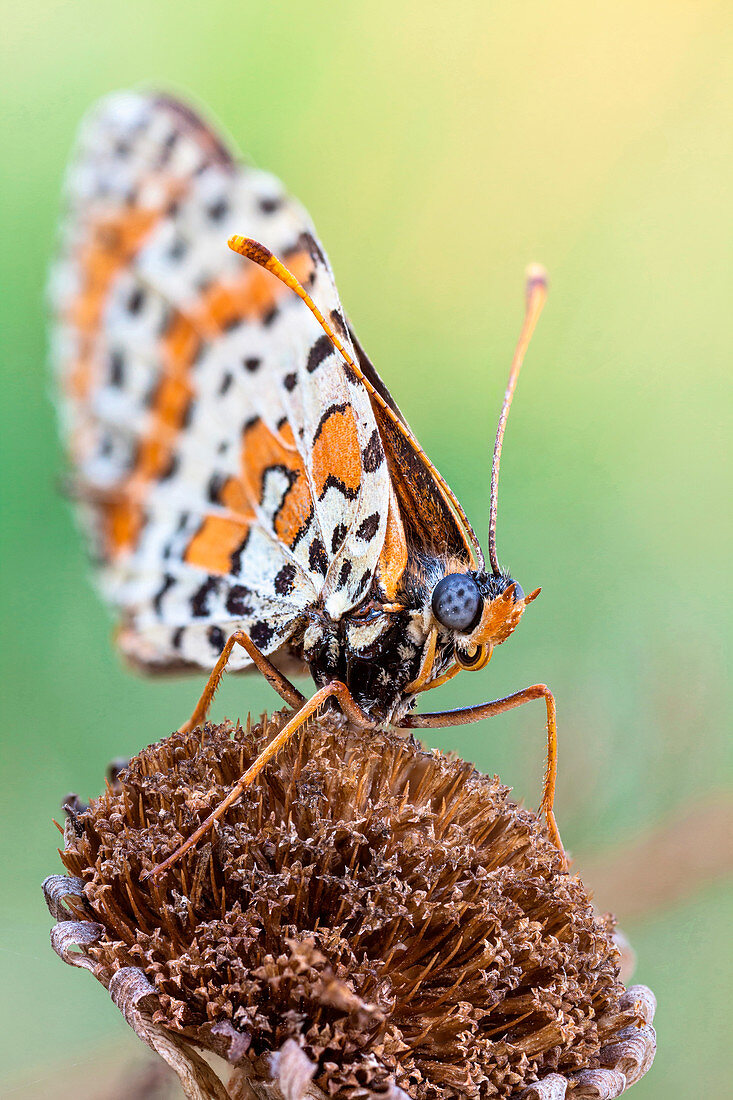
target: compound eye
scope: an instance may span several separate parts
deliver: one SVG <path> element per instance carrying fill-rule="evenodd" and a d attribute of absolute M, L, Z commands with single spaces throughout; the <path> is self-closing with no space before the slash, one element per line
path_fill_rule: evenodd
<path fill-rule="evenodd" d="M 474 580 L 466 574 L 450 574 L 441 580 L 435 587 L 432 598 L 432 609 L 436 619 L 447 628 L 465 633 L 470 631 L 477 621 L 481 613 L 482 603 L 480 592 Z"/>

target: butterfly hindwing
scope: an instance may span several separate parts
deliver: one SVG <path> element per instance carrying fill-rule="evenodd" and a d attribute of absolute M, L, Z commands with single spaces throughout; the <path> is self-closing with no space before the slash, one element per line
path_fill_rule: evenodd
<path fill-rule="evenodd" d="M 154 668 L 184 663 L 210 667 L 229 633 L 241 626 L 266 653 L 283 645 L 308 609 L 319 603 L 336 619 L 361 599 L 374 574 L 385 535 L 390 490 L 387 464 L 368 389 L 330 344 L 304 304 L 267 272 L 228 251 L 226 238 L 236 231 L 262 240 L 297 276 L 351 349 L 333 277 L 307 216 L 271 175 L 238 164 L 213 132 L 184 106 L 164 98 L 132 93 L 113 96 L 100 105 L 85 124 L 68 176 L 66 229 L 52 283 L 56 318 L 55 359 L 64 400 L 62 418 L 80 505 L 93 540 L 102 589 L 123 614 L 122 645 L 137 663 Z M 246 655 L 236 654 L 233 665 L 247 665 Z"/>

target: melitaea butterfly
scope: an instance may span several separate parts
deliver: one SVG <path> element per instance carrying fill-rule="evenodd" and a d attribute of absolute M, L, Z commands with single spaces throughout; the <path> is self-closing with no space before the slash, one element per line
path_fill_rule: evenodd
<path fill-rule="evenodd" d="M 542 803 L 551 837 L 563 851 L 552 811 L 556 768 L 555 705 L 547 686 L 539 684 L 483 705 L 435 714 L 412 714 L 417 695 L 444 683 L 462 669 L 481 669 L 514 629 L 537 591 L 527 594 L 498 564 L 495 539 L 499 461 L 505 422 L 524 352 L 544 301 L 547 286 L 540 270 L 529 273 L 526 316 L 499 419 L 492 472 L 488 570 L 474 533 L 457 499 L 420 446 L 345 319 L 329 264 L 305 212 L 270 174 L 239 164 L 219 137 L 184 104 L 166 97 L 129 92 L 104 100 L 84 123 L 69 172 L 61 254 L 54 270 L 55 351 L 64 432 L 73 468 L 74 492 L 92 540 L 101 590 L 121 614 L 117 642 L 130 662 L 151 673 L 196 667 L 212 673 L 187 728 L 203 722 L 224 669 L 259 668 L 296 714 L 228 798 L 185 844 L 193 844 L 310 715 L 332 698 L 349 720 L 367 729 L 387 723 L 412 729 L 472 722 L 542 696 L 547 708 L 548 756 Z M 318 688 L 308 701 L 284 676 L 289 666 L 309 669 Z"/>

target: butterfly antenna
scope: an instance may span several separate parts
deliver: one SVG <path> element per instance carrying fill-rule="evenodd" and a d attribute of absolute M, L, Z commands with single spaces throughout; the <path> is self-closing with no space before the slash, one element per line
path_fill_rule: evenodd
<path fill-rule="evenodd" d="M 498 424 L 493 454 L 490 494 L 490 509 L 488 546 L 490 563 L 494 574 L 499 575 L 501 571 L 499 565 L 496 550 L 496 531 L 498 500 L 498 484 L 501 454 L 506 422 L 524 357 L 547 296 L 547 276 L 544 268 L 536 264 L 529 267 L 526 274 L 526 310 L 521 332 L 513 358 Z"/>
<path fill-rule="evenodd" d="M 360 373 L 351 356 L 334 330 L 317 307 L 307 292 L 289 269 L 265 246 L 255 240 L 234 234 L 228 241 L 229 248 L 236 253 L 254 262 L 269 271 L 297 294 L 310 310 L 334 347 L 341 355 L 351 368 Z"/>

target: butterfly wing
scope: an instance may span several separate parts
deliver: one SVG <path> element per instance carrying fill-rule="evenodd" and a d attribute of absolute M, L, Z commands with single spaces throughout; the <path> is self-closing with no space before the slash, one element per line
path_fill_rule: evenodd
<path fill-rule="evenodd" d="M 121 646 L 133 661 L 152 670 L 184 664 L 211 667 L 229 633 L 243 628 L 267 654 L 283 646 L 318 601 L 336 619 L 361 599 L 374 574 L 385 537 L 390 490 L 387 464 L 368 390 L 335 352 L 305 305 L 268 273 L 228 251 L 226 238 L 235 231 L 259 239 L 288 264 L 351 349 L 331 271 L 307 215 L 271 175 L 238 164 L 220 139 L 188 107 L 164 97 L 125 92 L 102 102 L 83 125 L 67 181 L 67 212 L 61 250 L 51 281 L 55 321 L 53 356 L 60 387 L 63 431 L 71 459 L 75 495 L 93 546 L 101 589 L 122 614 Z M 233 667 L 248 665 L 247 656 L 233 654 Z"/>

